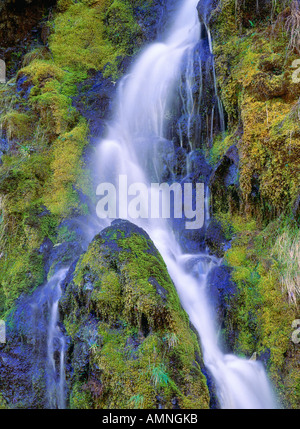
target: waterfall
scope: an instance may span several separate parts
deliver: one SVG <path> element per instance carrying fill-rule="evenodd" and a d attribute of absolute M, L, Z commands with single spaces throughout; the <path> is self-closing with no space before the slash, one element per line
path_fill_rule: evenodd
<path fill-rule="evenodd" d="M 67 407 L 65 401 L 66 395 L 65 364 L 65 349 L 66 347 L 64 335 L 59 326 L 59 314 L 58 305 L 62 293 L 61 284 L 67 273 L 68 269 L 64 268 L 57 271 L 46 284 L 35 292 L 29 302 L 32 309 L 33 320 L 31 322 L 32 326 L 36 326 L 35 339 L 36 354 L 41 356 L 41 363 L 43 363 L 43 370 L 45 377 L 45 404 L 47 404 L 47 408 L 54 409 L 63 409 Z"/>
<path fill-rule="evenodd" d="M 66 396 L 65 363 L 65 338 L 58 324 L 59 320 L 59 312 L 58 307 L 62 292 L 61 288 L 61 284 L 67 273 L 67 269 L 60 269 L 57 273 L 53 275 L 47 284 L 42 288 L 38 307 L 42 309 L 47 308 L 47 312 L 43 311 L 39 316 L 40 319 L 46 313 L 47 334 L 46 343 L 46 362 L 45 366 L 46 386 L 46 396 L 47 408 L 54 409 L 62 409 L 66 408 L 66 404 L 65 400 Z"/>
<path fill-rule="evenodd" d="M 64 359 L 65 353 L 65 338 L 59 326 L 58 327 L 59 317 L 58 305 L 62 292 L 61 287 L 61 283 L 64 279 L 68 269 L 61 269 L 51 279 L 45 287 L 50 291 L 48 302 L 49 314 L 50 316 L 48 325 L 47 348 L 47 372 L 47 392 L 49 408 L 54 408 L 62 409 L 66 408 L 65 399 L 65 389 L 66 385 L 65 378 L 65 363 Z"/>
<path fill-rule="evenodd" d="M 192 89 L 195 83 L 192 76 L 193 63 L 197 52 L 204 57 L 205 42 L 208 54 L 212 58 L 211 38 L 208 28 L 199 23 L 197 8 L 198 0 L 185 0 L 179 10 L 170 33 L 164 42 L 154 43 L 143 52 L 119 86 L 118 101 L 115 118 L 110 124 L 107 135 L 100 143 L 97 152 L 97 179 L 99 183 L 106 182 L 118 187 L 119 176 L 126 177 L 127 185 L 146 184 L 150 193 L 150 185 L 153 180 L 159 180 L 159 161 L 155 154 L 159 153 L 161 147 L 169 147 L 168 157 L 172 154 L 173 141 L 170 135 L 172 111 L 177 96 L 182 97 L 182 109 L 187 117 L 187 150 L 194 150 L 191 126 L 194 114 L 199 115 L 199 106 L 203 100 L 203 82 L 199 82 L 196 100 Z M 182 304 L 199 334 L 205 364 L 215 381 L 218 398 L 222 408 L 272 408 L 276 407 L 271 387 L 261 363 L 224 354 L 219 347 L 213 313 L 208 301 L 207 276 L 211 269 L 222 262 L 206 252 L 196 255 L 184 254 L 168 219 L 130 216 L 124 208 L 127 204 L 126 188 L 121 195 L 119 218 L 126 218 L 144 228 L 150 236 L 163 257 L 180 298 Z M 221 104 L 217 94 L 215 72 L 213 67 L 213 95 L 214 101 L 205 125 L 199 119 L 198 127 L 205 130 L 206 140 L 212 139 L 212 133 L 217 120 L 219 132 L 224 130 L 224 118 Z M 205 205 L 205 224 L 209 219 L 208 196 L 207 191 Z M 178 134 L 179 145 L 183 146 L 183 128 L 179 127 Z M 185 83 L 184 91 L 178 94 L 177 89 L 182 79 Z M 199 69 L 205 65 L 206 56 L 202 62 L 198 61 Z M 102 219 L 103 228 L 110 223 L 107 219 Z M 205 40 L 199 45 L 201 34 L 205 34 Z M 184 64 L 186 69 L 182 70 Z"/>

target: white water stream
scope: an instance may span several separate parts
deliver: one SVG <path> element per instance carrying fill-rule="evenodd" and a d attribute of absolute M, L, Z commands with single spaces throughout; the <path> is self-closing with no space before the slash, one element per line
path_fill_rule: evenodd
<path fill-rule="evenodd" d="M 67 273 L 68 269 L 60 269 L 50 280 L 43 289 L 43 294 L 46 298 L 48 303 L 49 316 L 47 338 L 47 360 L 46 367 L 47 381 L 47 396 L 48 408 L 53 409 L 62 409 L 66 408 L 66 404 L 65 400 L 66 394 L 65 365 L 65 338 L 58 324 L 59 320 L 59 313 L 58 309 L 59 301 L 62 293 L 61 284 Z"/>

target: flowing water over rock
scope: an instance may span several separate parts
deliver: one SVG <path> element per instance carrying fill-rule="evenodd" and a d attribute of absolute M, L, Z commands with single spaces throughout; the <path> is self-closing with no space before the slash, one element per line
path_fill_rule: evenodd
<path fill-rule="evenodd" d="M 160 182 L 163 177 L 172 180 L 184 181 L 182 174 L 183 168 L 177 176 L 174 166 L 176 162 L 176 144 L 182 148 L 187 155 L 187 172 L 191 153 L 195 148 L 195 144 L 209 144 L 215 130 L 223 131 L 225 126 L 222 108 L 217 93 L 210 34 L 206 22 L 199 23 L 197 8 L 198 0 L 186 0 L 179 11 L 169 35 L 164 42 L 153 44 L 143 52 L 130 72 L 122 81 L 119 88 L 118 108 L 106 138 L 99 144 L 97 179 L 99 183 L 108 182 L 119 188 L 119 177 L 126 177 L 128 187 L 139 182 L 141 192 L 147 186 L 149 193 L 151 182 Z M 207 278 L 212 269 L 220 265 L 221 260 L 204 252 L 194 255 L 184 254 L 178 241 L 176 231 L 167 219 L 141 217 L 127 215 L 127 186 L 121 193 L 119 217 L 126 218 L 142 227 L 147 231 L 162 255 L 179 294 L 181 301 L 200 337 L 206 366 L 214 379 L 221 408 L 274 408 L 276 405 L 270 385 L 261 363 L 223 354 L 218 344 L 215 322 L 209 303 L 207 285 Z M 208 187 L 206 187 L 204 231 L 209 221 L 208 194 Z M 138 205 L 147 204 L 148 198 L 140 198 Z M 163 153 L 166 161 L 161 165 L 162 158 L 157 157 Z M 209 98 L 203 96 L 204 92 L 210 94 Z M 103 219 L 103 227 L 108 224 Z M 180 91 L 178 104 L 178 86 Z"/>
<path fill-rule="evenodd" d="M 58 303 L 61 296 L 61 285 L 67 273 L 67 268 L 57 269 L 57 271 L 46 284 L 41 286 L 34 291 L 31 296 L 21 296 L 15 310 L 9 317 L 7 321 L 7 345 L 0 350 L 0 371 L 2 387 L 10 399 L 10 405 L 25 408 L 38 408 L 61 409 L 66 407 L 65 353 L 66 343 L 66 338 L 63 331 L 59 325 Z"/>
<path fill-rule="evenodd" d="M 47 376 L 47 386 L 48 408 L 55 409 L 55 408 L 62 409 L 66 408 L 65 399 L 66 395 L 65 364 L 65 359 L 64 361 L 66 343 L 64 335 L 58 324 L 59 320 L 59 316 L 58 307 L 62 292 L 61 287 L 61 283 L 64 279 L 67 273 L 68 269 L 60 269 L 57 274 L 53 276 L 44 289 L 45 294 L 48 296 L 48 302 L 49 316 L 47 342 L 47 368 L 46 372 Z"/>

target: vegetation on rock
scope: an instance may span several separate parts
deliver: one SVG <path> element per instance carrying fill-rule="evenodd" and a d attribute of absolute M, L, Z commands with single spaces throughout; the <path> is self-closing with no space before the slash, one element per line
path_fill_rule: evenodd
<path fill-rule="evenodd" d="M 159 403 L 164 408 L 171 408 L 176 405 L 182 408 L 209 408 L 209 397 L 205 378 L 201 371 L 202 359 L 196 334 L 190 329 L 188 317 L 181 306 L 174 286 L 169 276 L 164 262 L 147 234 L 142 230 L 126 221 L 115 221 L 112 226 L 102 231 L 91 243 L 88 250 L 78 262 L 72 282 L 67 285 L 66 293 L 61 302 L 61 309 L 64 316 L 64 323 L 73 342 L 81 344 L 81 350 L 87 350 L 87 359 L 83 362 L 79 362 L 81 353 L 75 348 L 70 358 L 75 371 L 70 382 L 72 389 L 70 397 L 70 408 L 156 408 Z M 94 333 L 87 336 L 88 329 Z"/>
<path fill-rule="evenodd" d="M 0 170 L 1 214 L 0 303 L 0 312 L 2 316 L 10 310 L 15 299 L 23 292 L 28 292 L 44 281 L 43 262 L 38 250 L 46 236 L 56 243 L 57 228 L 62 220 L 72 215 L 86 214 L 86 205 L 80 201 L 77 190 L 93 198 L 89 176 L 81 159 L 88 142 L 89 127 L 87 122 L 73 106 L 73 97 L 77 95 L 77 86 L 87 78 L 89 73 L 102 71 L 113 80 L 118 76 L 118 65 L 125 56 L 131 55 L 139 48 L 136 37 L 140 30 L 133 14 L 133 7 L 147 14 L 151 1 L 123 1 L 113 0 L 83 1 L 59 0 L 47 23 L 49 31 L 44 42 L 30 50 L 30 45 L 23 61 L 23 65 L 9 85 L 1 87 L 0 116 L 3 145 Z M 122 34 L 122 43 L 118 42 L 118 35 Z"/>
<path fill-rule="evenodd" d="M 231 269 L 231 276 L 237 287 L 237 294 L 231 298 L 222 336 L 236 354 L 249 358 L 255 353 L 264 363 L 274 383 L 283 406 L 296 408 L 300 407 L 299 347 L 291 342 L 292 322 L 299 317 L 299 232 L 300 146 L 299 109 L 300 83 L 294 78 L 300 51 L 299 1 L 294 0 L 223 0 L 215 3 L 209 24 L 212 34 L 218 90 L 225 110 L 227 132 L 216 135 L 206 154 L 214 171 L 210 180 L 212 209 L 221 243 L 207 242 Z M 73 240 L 72 233 L 63 223 L 66 219 L 87 214 L 88 209 L 80 194 L 94 199 L 84 156 L 90 136 L 90 124 L 75 105 L 79 87 L 83 94 L 91 89 L 90 80 L 99 73 L 114 82 L 122 76 L 124 62 L 137 54 L 149 35 L 144 21 L 153 23 L 154 0 L 67 0 L 32 2 L 32 14 L 26 1 L 20 2 L 25 17 L 23 25 L 14 1 L 6 0 L 1 6 L 0 28 L 6 30 L 7 40 L 1 43 L 1 53 L 7 54 L 8 84 L 0 87 L 0 304 L 0 317 L 5 319 L 13 310 L 18 297 L 30 293 L 45 281 L 54 268 L 54 262 L 46 271 L 42 247 L 48 239 L 52 246 Z M 69 376 L 71 408 L 151 408 L 155 407 L 208 408 L 209 402 L 206 381 L 201 371 L 202 361 L 198 341 L 181 306 L 163 261 L 147 236 L 139 231 L 128 234 L 124 227 L 111 227 L 96 237 L 78 263 L 72 278 L 66 285 L 66 294 L 61 303 L 64 325 L 74 347 L 68 351 L 75 372 Z M 81 102 L 88 108 L 88 99 L 81 95 Z M 0 394 L 0 408 L 6 407 L 5 401 Z"/>
<path fill-rule="evenodd" d="M 224 335 L 229 335 L 234 324 L 236 333 L 233 345 L 234 352 L 250 358 L 254 352 L 265 362 L 268 371 L 277 388 L 279 398 L 284 406 L 298 408 L 300 403 L 299 391 L 299 349 L 291 342 L 292 322 L 298 317 L 299 291 L 297 286 L 299 279 L 299 205 L 300 173 L 299 169 L 300 149 L 298 112 L 300 87 L 293 77 L 293 63 L 299 56 L 296 34 L 299 29 L 295 23 L 295 14 L 299 7 L 298 1 L 265 2 L 224 0 L 213 13 L 210 24 L 214 33 L 213 41 L 219 90 L 226 114 L 228 128 L 225 138 L 221 135 L 216 136 L 210 155 L 217 172 L 213 184 L 213 210 L 216 217 L 222 224 L 225 235 L 231 242 L 231 247 L 225 254 L 225 261 L 233 270 L 232 278 L 236 283 L 239 291 L 232 303 Z M 239 160 L 236 183 L 226 187 L 224 180 L 230 173 L 230 163 L 223 161 L 230 146 L 237 148 Z"/>

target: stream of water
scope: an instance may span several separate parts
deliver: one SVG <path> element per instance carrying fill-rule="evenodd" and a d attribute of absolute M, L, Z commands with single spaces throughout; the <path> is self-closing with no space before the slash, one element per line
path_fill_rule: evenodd
<path fill-rule="evenodd" d="M 53 409 L 62 409 L 66 408 L 66 391 L 65 368 L 65 337 L 58 324 L 59 320 L 59 314 L 58 307 L 62 292 L 61 287 L 61 283 L 64 279 L 67 273 L 68 269 L 60 269 L 51 279 L 46 285 L 43 290 L 43 293 L 47 300 L 48 304 L 48 312 L 49 316 L 47 338 L 47 360 L 46 364 L 47 384 L 47 396 L 48 408 Z"/>

